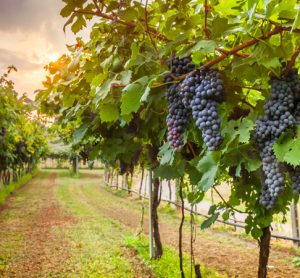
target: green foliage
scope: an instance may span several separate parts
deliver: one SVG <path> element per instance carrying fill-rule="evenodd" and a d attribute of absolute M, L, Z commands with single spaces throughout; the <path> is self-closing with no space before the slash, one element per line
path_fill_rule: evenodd
<path fill-rule="evenodd" d="M 292 260 L 293 265 L 297 266 L 295 267 L 300 267 L 300 257 L 294 257 Z"/>
<path fill-rule="evenodd" d="M 180 270 L 174 266 L 179 264 L 179 260 L 177 255 L 174 250 L 168 247 L 164 248 L 164 253 L 162 257 L 158 260 L 151 260 L 149 257 L 149 248 L 148 243 L 146 239 L 142 237 L 126 237 L 125 240 L 125 245 L 130 248 L 137 252 L 138 257 L 142 259 L 145 264 L 152 269 L 152 271 L 156 277 L 163 277 L 161 278 L 170 277 L 180 277 Z M 225 277 L 219 274 L 214 270 L 201 265 L 201 271 L 202 277 L 215 277 L 213 278 Z M 185 274 L 188 278 L 191 275 L 190 270 L 190 262 L 188 256 L 184 254 L 184 266 Z"/>
<path fill-rule="evenodd" d="M 7 171 L 16 173 L 25 171 L 25 166 L 27 171 L 34 169 L 40 157 L 46 153 L 47 147 L 45 135 L 46 129 L 44 125 L 38 116 L 34 116 L 32 112 L 35 108 L 33 103 L 24 95 L 18 98 L 18 95 L 14 88 L 14 83 L 8 78 L 12 70 L 16 70 L 13 66 L 9 67 L 7 72 L 0 76 L 0 174 Z M 9 180 L 3 180 L 3 176 L 1 175 L 3 182 L 8 184 Z"/>
<path fill-rule="evenodd" d="M 209 189 L 214 185 L 214 181 L 217 174 L 218 168 L 218 160 L 219 154 L 216 152 L 208 152 L 199 162 L 197 166 L 198 171 L 203 174 L 201 180 L 200 180 L 198 185 L 203 191 L 207 191 Z"/>
<path fill-rule="evenodd" d="M 300 165 L 300 159 L 299 161 L 300 153 L 300 126 L 298 126 L 296 134 L 296 136 L 293 136 L 292 132 L 290 131 L 283 134 L 282 135 L 277 141 L 274 145 L 274 152 L 278 160 L 282 162 L 286 162 L 293 166 L 297 166 Z"/>
<path fill-rule="evenodd" d="M 1 190 L 0 193 L 0 205 L 1 205 L 5 202 L 6 198 L 16 190 L 27 183 L 29 181 L 38 173 L 38 170 L 36 169 L 31 172 L 31 173 L 23 175 L 18 181 L 10 183 L 9 185 L 5 186 L 4 190 Z"/>
<path fill-rule="evenodd" d="M 66 20 L 65 28 L 69 25 L 75 34 L 93 18 L 90 40 L 85 43 L 78 39 L 76 44 L 69 47 L 69 53 L 47 66 L 48 74 L 44 86 L 37 96 L 42 112 L 55 117 L 56 130 L 66 144 L 71 144 L 75 152 L 86 146 L 91 147 L 91 156 L 102 160 L 105 164 L 119 169 L 121 165 L 128 172 L 132 172 L 137 165 L 153 170 L 157 177 L 168 179 L 183 178 L 188 198 L 194 202 L 200 201 L 205 191 L 223 182 L 230 183 L 231 194 L 228 200 L 217 205 L 217 209 L 203 226 L 208 227 L 215 221 L 220 209 L 230 206 L 234 209 L 243 205 L 247 214 L 247 232 L 257 239 L 261 234 L 261 229 L 271 223 L 273 215 L 280 212 L 286 213 L 289 204 L 293 197 L 288 185 L 280 198 L 278 208 L 267 212 L 258 202 L 261 190 L 261 161 L 252 134 L 257 119 L 263 112 L 262 100 L 269 98 L 269 79 L 271 75 L 279 76 L 298 47 L 300 27 L 299 7 L 296 1 L 242 1 L 230 0 L 210 1 L 207 12 L 199 1 L 153 1 L 146 6 L 140 1 L 127 1 L 120 3 L 116 1 L 64 0 L 65 6 L 60 13 Z M 222 126 L 223 144 L 218 152 L 209 152 L 203 142 L 201 133 L 191 121 L 183 137 L 186 144 L 180 152 L 174 152 L 167 142 L 165 118 L 168 112 L 167 103 L 164 96 L 165 86 L 162 80 L 167 71 L 166 61 L 174 54 L 181 57 L 190 56 L 198 67 L 205 65 L 213 66 L 223 74 L 226 87 L 224 101 L 219 110 Z M 288 132 L 279 139 L 274 148 L 277 158 L 294 166 L 299 165 L 299 135 Z"/>

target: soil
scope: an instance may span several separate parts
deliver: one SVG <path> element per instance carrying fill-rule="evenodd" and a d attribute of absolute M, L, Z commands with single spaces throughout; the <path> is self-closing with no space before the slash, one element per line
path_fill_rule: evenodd
<path fill-rule="evenodd" d="M 23 250 L 21 250 L 20 255 L 8 265 L 7 270 L 0 274 L 3 277 L 28 277 L 49 276 L 56 276 L 66 271 L 66 264 L 62 263 L 68 261 L 70 255 L 68 252 L 69 249 L 68 242 L 62 238 L 57 238 L 54 230 L 62 226 L 68 225 L 74 222 L 72 216 L 68 215 L 58 207 L 56 200 L 54 198 L 55 180 L 56 176 L 53 172 L 49 177 L 47 184 L 44 185 L 39 195 L 39 199 L 35 200 L 34 206 L 38 209 L 32 213 L 34 213 L 31 220 L 28 225 L 17 225 L 16 221 L 9 221 L 5 223 L 5 229 L 12 229 L 19 228 L 24 236 Z M 26 186 L 21 189 L 18 193 L 24 192 L 32 189 L 33 182 L 29 182 Z M 6 205 L 4 211 L 13 208 L 12 198 Z M 19 206 L 16 211 L 22 210 L 26 211 L 26 207 Z"/>
<path fill-rule="evenodd" d="M 69 225 L 76 223 L 76 217 L 71 215 L 62 209 L 55 198 L 56 174 L 52 172 L 48 179 L 42 180 L 43 186 L 34 183 L 38 176 L 18 191 L 17 195 L 10 198 L 4 207 L 0 207 L 0 239 L 10 235 L 10 231 L 18 230 L 23 238 L 19 250 L 12 250 L 11 256 L 14 257 L 5 269 L 0 270 L 0 277 L 63 277 L 65 273 L 69 272 L 70 242 L 63 237 L 57 237 L 57 230 L 67 229 Z M 256 241 L 240 238 L 230 232 L 213 230 L 202 232 L 197 228 L 197 237 L 194 246 L 195 261 L 215 269 L 220 273 L 226 274 L 230 277 L 252 278 L 257 276 L 258 255 L 258 246 Z M 81 190 L 76 193 L 81 201 L 94 207 L 97 213 L 115 220 L 137 232 L 140 227 L 141 213 L 137 205 L 137 200 L 131 196 L 121 197 L 109 191 L 103 186 L 98 187 L 99 195 L 103 196 L 103 200 L 108 199 L 109 203 L 100 203 L 84 193 L 83 188 L 85 182 L 83 177 Z M 300 270 L 292 265 L 291 261 L 293 252 L 275 249 L 271 251 L 269 266 L 269 277 L 276 278 L 293 278 L 300 277 Z M 175 220 L 170 216 L 173 220 L 160 222 L 160 229 L 163 244 L 178 248 L 178 230 L 180 218 Z M 121 247 L 131 262 L 137 277 L 153 277 L 150 269 L 139 260 L 134 251 L 127 248 Z M 188 223 L 186 223 L 183 241 L 185 251 L 190 253 L 190 235 L 188 229 Z M 148 220 L 146 207 L 143 228 L 148 234 Z M 95 179 L 100 184 L 99 175 L 89 176 Z M 25 200 L 17 202 L 15 198 L 23 196 Z M 9 213 L 16 214 L 14 218 L 4 216 Z M 39 191 L 34 198 L 29 194 L 35 192 Z"/>
<path fill-rule="evenodd" d="M 226 274 L 230 277 L 235 277 L 250 278 L 257 277 L 258 255 L 258 245 L 256 241 L 244 240 L 239 238 L 226 232 L 211 231 L 210 241 L 206 235 L 202 236 L 200 229 L 198 228 L 197 236 L 194 245 L 194 254 L 196 259 L 208 267 L 212 267 L 220 273 Z M 300 269 L 295 267 L 291 263 L 291 258 L 289 250 L 285 251 L 271 250 L 269 264 L 268 277 L 273 278 L 300 278 Z M 124 207 L 116 207 L 117 202 L 109 206 L 100 208 L 104 214 L 109 217 L 117 220 L 125 225 L 135 229 L 139 229 L 141 215 L 125 209 Z M 167 223 L 160 222 L 160 231 L 162 239 L 163 245 L 171 245 L 178 249 L 178 229 L 174 229 L 174 226 Z M 183 243 L 184 251 L 190 252 L 190 234 L 186 230 L 183 237 Z M 144 231 L 148 234 L 148 218 L 144 217 Z M 128 202 L 132 202 L 132 197 L 128 197 Z M 223 244 L 226 237 L 228 240 L 227 244 Z M 99 188 L 105 194 L 105 188 Z M 217 240 L 222 237 L 222 240 Z M 179 219 L 178 226 L 179 228 Z"/>

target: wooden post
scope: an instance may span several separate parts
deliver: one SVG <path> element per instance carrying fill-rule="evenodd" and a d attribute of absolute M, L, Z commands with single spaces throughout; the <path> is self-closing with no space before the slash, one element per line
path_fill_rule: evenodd
<path fill-rule="evenodd" d="M 152 217 L 152 204 L 153 200 L 152 185 L 152 171 L 149 171 L 148 175 L 148 179 L 149 197 L 149 252 L 150 258 L 153 258 L 153 234 Z"/>
<path fill-rule="evenodd" d="M 295 238 L 299 238 L 300 236 L 299 229 L 298 212 L 297 205 L 294 200 L 290 207 L 291 213 L 292 231 L 292 236 Z M 293 241 L 294 248 L 297 249 L 299 248 L 299 242 L 297 241 Z"/>

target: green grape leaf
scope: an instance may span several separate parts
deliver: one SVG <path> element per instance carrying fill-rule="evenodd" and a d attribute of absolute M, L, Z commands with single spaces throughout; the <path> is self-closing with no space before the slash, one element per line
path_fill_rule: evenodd
<path fill-rule="evenodd" d="M 242 143 L 249 143 L 251 132 L 254 128 L 255 124 L 252 120 L 248 118 L 244 118 L 243 120 L 242 118 L 241 124 L 239 126 L 239 141 Z"/>
<path fill-rule="evenodd" d="M 198 171 L 202 173 L 202 177 L 198 184 L 198 187 L 204 191 L 206 191 L 211 188 L 214 184 L 214 182 L 217 172 L 218 168 L 217 155 L 216 155 L 212 152 L 208 152 L 199 162 L 197 166 Z"/>
<path fill-rule="evenodd" d="M 141 100 L 142 94 L 143 96 L 144 89 L 142 85 L 137 83 L 134 83 L 127 86 L 123 89 L 122 100 L 121 109 L 121 113 L 122 115 L 126 115 L 137 111 L 142 103 Z"/>
<path fill-rule="evenodd" d="M 285 162 L 295 167 L 300 165 L 300 158 L 299 160 L 300 154 L 300 127 L 299 125 L 297 131 L 297 135 L 294 139 L 291 131 L 289 131 L 283 134 L 276 142 L 273 146 L 273 148 L 276 158 L 281 162 Z"/>
<path fill-rule="evenodd" d="M 245 155 L 243 156 L 245 160 L 245 167 L 247 171 L 252 172 L 258 170 L 261 165 L 261 160 L 257 157 L 252 157 L 249 155 Z"/>
<path fill-rule="evenodd" d="M 251 230 L 251 236 L 255 239 L 257 239 L 261 237 L 263 233 L 262 230 L 258 227 L 254 226 Z"/>
<path fill-rule="evenodd" d="M 160 162 L 161 165 L 167 164 L 171 166 L 174 160 L 174 151 L 171 147 L 169 143 L 167 142 L 161 147 L 159 152 Z"/>
<path fill-rule="evenodd" d="M 119 117 L 119 110 L 117 106 L 113 104 L 102 104 L 101 106 L 100 104 L 99 111 L 100 117 L 103 122 L 111 122 L 116 121 Z"/>
<path fill-rule="evenodd" d="M 68 2 L 68 4 L 60 11 L 60 15 L 63 17 L 67 17 L 71 15 L 74 10 L 76 6 L 74 3 L 75 2 Z"/>
<path fill-rule="evenodd" d="M 171 180 L 172 179 L 176 179 L 180 177 L 181 175 L 177 170 L 175 167 L 168 165 L 161 165 L 155 169 L 154 172 L 154 176 L 163 179 Z"/>
<path fill-rule="evenodd" d="M 216 47 L 217 47 L 217 43 L 215 41 L 211 40 L 201 40 L 195 44 L 192 48 L 191 51 L 192 53 L 197 52 L 199 52 L 203 54 L 207 54 L 212 53 L 214 52 Z"/>
<path fill-rule="evenodd" d="M 291 142 L 290 147 L 288 151 L 285 155 L 283 160 L 295 167 L 296 166 L 300 165 L 300 139 L 298 138 Z"/>
<path fill-rule="evenodd" d="M 83 27 L 86 27 L 86 22 L 83 16 L 81 15 L 79 16 L 77 16 L 77 20 L 72 24 L 71 29 L 75 34 L 79 32 Z"/>
<path fill-rule="evenodd" d="M 87 122 L 83 123 L 78 129 L 77 128 L 73 134 L 73 138 L 72 143 L 73 145 L 77 145 L 82 139 L 86 133 L 88 129 L 90 124 L 89 122 Z"/>
<path fill-rule="evenodd" d="M 112 84 L 115 83 L 115 80 L 111 80 L 109 79 L 105 81 L 104 82 L 101 86 L 96 87 L 95 92 L 95 96 L 94 103 L 98 106 L 100 101 L 106 98 L 111 89 Z M 96 80 L 95 82 L 97 82 Z"/>
<path fill-rule="evenodd" d="M 205 229 L 208 228 L 218 219 L 219 213 L 216 213 L 214 214 L 210 217 L 204 221 L 203 221 L 201 225 L 201 229 Z"/>
<path fill-rule="evenodd" d="M 132 71 L 128 70 L 129 71 L 124 71 L 120 73 L 120 79 L 122 84 L 126 85 L 130 83 L 132 76 Z"/>

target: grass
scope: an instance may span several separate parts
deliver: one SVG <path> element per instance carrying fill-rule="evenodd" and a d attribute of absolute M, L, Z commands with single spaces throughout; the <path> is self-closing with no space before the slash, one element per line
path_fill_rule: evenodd
<path fill-rule="evenodd" d="M 28 190 L 16 193 L 11 200 L 11 207 L 1 212 L 0 223 L 0 276 L 8 268 L 10 264 L 13 264 L 15 258 L 20 258 L 24 247 L 24 240 L 25 236 L 24 231 L 25 227 L 31 223 L 34 216 L 39 210 L 38 203 L 39 193 L 36 193 L 43 188 L 38 186 L 34 187 L 33 186 Z M 40 185 L 40 177 L 48 178 L 48 173 L 39 172 L 39 178 L 31 179 L 40 171 L 36 170 L 30 174 L 24 175 L 17 183 L 13 183 L 6 187 L 6 190 L 0 192 L 2 204 L 8 196 L 10 194 L 27 183 L 32 179 L 31 184 Z"/>
<path fill-rule="evenodd" d="M 80 275 L 80 277 L 135 277 L 131 269 L 131 261 L 126 256 L 126 252 L 122 247 L 124 235 L 128 236 L 130 232 L 125 230 L 118 222 L 109 219 L 98 213 L 93 206 L 80 199 L 80 195 L 75 191 L 80 191 L 80 179 L 67 177 L 60 173 L 58 181 L 57 196 L 60 202 L 70 213 L 78 218 L 78 223 L 72 226 L 67 233 L 68 239 L 72 242 L 71 259 L 76 266 L 75 273 Z M 95 187 L 89 183 L 86 177 L 84 189 L 87 193 Z M 93 195 L 97 198 L 98 196 Z"/>
<path fill-rule="evenodd" d="M 152 269 L 153 274 L 157 277 L 163 278 L 170 277 L 180 277 L 181 275 L 179 268 L 179 260 L 178 255 L 174 248 L 166 247 L 165 246 L 163 256 L 158 260 L 150 259 L 149 254 L 149 247 L 148 240 L 144 237 L 126 237 L 125 242 L 126 246 L 132 249 L 136 252 L 140 259 L 142 259 L 145 265 Z M 215 271 L 213 269 L 209 269 L 204 266 L 201 266 L 201 273 L 203 278 L 217 278 L 226 277 L 219 274 Z M 183 260 L 183 265 L 186 278 L 187 277 L 191 277 L 191 269 L 190 260 L 187 254 L 185 254 Z"/>
<path fill-rule="evenodd" d="M 10 183 L 9 185 L 2 187 L 2 190 L 0 190 L 0 205 L 4 203 L 8 196 L 10 195 L 16 190 L 25 184 L 35 176 L 38 172 L 38 170 L 37 169 L 32 172 L 23 176 L 16 182 Z"/>
<path fill-rule="evenodd" d="M 116 192 L 112 189 L 106 187 L 107 193 L 115 193 L 113 194 L 103 194 L 99 189 L 99 183 L 101 183 L 101 179 L 96 179 L 85 172 L 81 172 L 77 177 L 71 177 L 67 171 L 59 171 L 57 182 L 57 198 L 62 206 L 71 214 L 75 216 L 77 223 L 73 225 L 67 232 L 68 239 L 72 244 L 71 257 L 71 264 L 76 266 L 73 273 L 82 277 L 141 277 L 135 271 L 137 263 L 148 272 L 152 272 L 155 277 L 180 277 L 177 251 L 169 247 L 164 247 L 164 256 L 159 260 L 150 260 L 149 255 L 147 239 L 145 237 L 139 238 L 134 237 L 135 231 L 117 221 L 105 216 L 105 208 L 111 204 L 122 206 L 125 201 L 122 197 L 129 195 L 125 192 Z M 216 271 L 202 267 L 203 277 L 212 277 L 216 278 L 221 277 Z M 165 214 L 170 216 L 176 214 L 176 210 L 169 207 L 163 207 Z M 188 275 L 189 271 L 189 258 L 186 254 L 185 259 L 185 266 Z M 129 248 L 135 251 L 136 255 L 133 259 L 132 252 L 128 252 Z M 120 198 L 120 203 L 116 204 L 116 197 Z M 62 231 L 66 234 L 66 230 Z M 135 202 L 132 202 L 133 207 Z"/>

